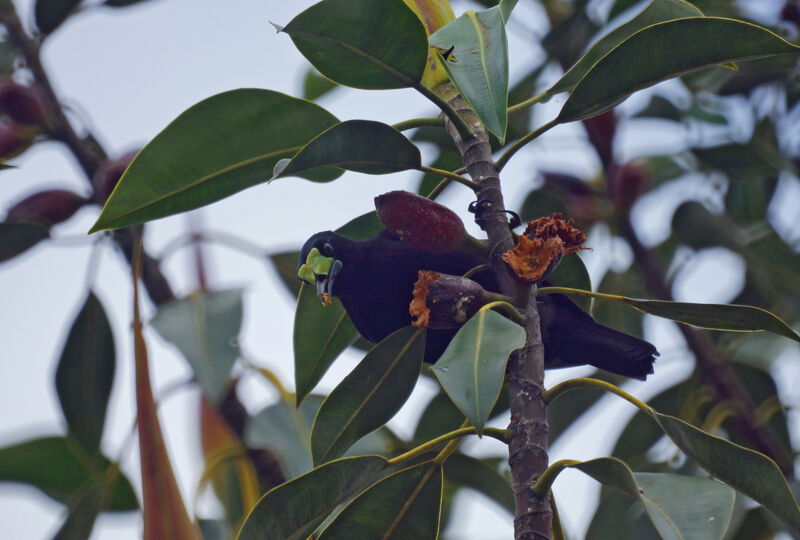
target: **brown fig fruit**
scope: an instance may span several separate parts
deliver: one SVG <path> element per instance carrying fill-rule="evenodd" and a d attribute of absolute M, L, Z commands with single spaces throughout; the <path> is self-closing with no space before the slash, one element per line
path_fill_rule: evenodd
<path fill-rule="evenodd" d="M 0 80 L 0 109 L 3 113 L 16 122 L 21 124 L 41 126 L 48 126 L 49 117 L 41 91 L 38 87 L 21 85 L 9 78 Z"/>
<path fill-rule="evenodd" d="M 77 210 L 87 202 L 84 198 L 71 191 L 60 189 L 53 189 L 39 192 L 27 197 L 16 204 L 9 210 L 6 219 L 8 221 L 32 221 L 49 228 L 68 219 L 74 215 Z"/>
<path fill-rule="evenodd" d="M 375 205 L 379 219 L 390 232 L 402 240 L 424 251 L 436 254 L 446 254 L 454 251 L 460 246 L 467 236 L 463 222 L 456 214 L 447 208 L 429 199 L 409 192 L 398 190 L 375 197 Z"/>

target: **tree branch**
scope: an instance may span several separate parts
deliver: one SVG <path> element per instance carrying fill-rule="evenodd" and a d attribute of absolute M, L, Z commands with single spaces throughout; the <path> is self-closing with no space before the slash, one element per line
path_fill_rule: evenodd
<path fill-rule="evenodd" d="M 539 318 L 535 301 L 535 289 L 531 286 L 519 284 L 510 274 L 501 257 L 502 253 L 512 248 L 514 243 L 506 216 L 498 172 L 492 158 L 488 135 L 478 118 L 463 98 L 450 89 L 449 103 L 473 130 L 473 136 L 463 139 L 455 127 L 445 118 L 445 126 L 456 143 L 467 171 L 477 184 L 476 219 L 487 233 L 489 244 L 490 264 L 496 276 L 502 293 L 515 298 L 516 304 L 525 318 L 526 345 L 510 356 L 507 373 L 511 419 L 508 429 L 512 435 L 509 445 L 509 462 L 516 508 L 514 524 L 516 540 L 549 540 L 552 536 L 552 511 L 548 494 L 537 495 L 532 488 L 546 469 L 548 462 L 546 405 L 543 398 L 544 350 L 541 340 Z"/>

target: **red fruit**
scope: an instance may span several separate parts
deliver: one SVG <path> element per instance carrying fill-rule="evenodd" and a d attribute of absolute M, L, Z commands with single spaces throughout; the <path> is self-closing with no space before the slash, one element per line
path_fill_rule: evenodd
<path fill-rule="evenodd" d="M 379 219 L 390 232 L 402 240 L 424 251 L 437 254 L 445 254 L 454 251 L 462 244 L 467 234 L 462 220 L 451 210 L 427 198 L 412 193 L 397 190 L 375 197 L 375 205 Z"/>
<path fill-rule="evenodd" d="M 800 7 L 792 3 L 787 2 L 782 9 L 780 17 L 783 21 L 791 22 L 800 29 Z"/>
<path fill-rule="evenodd" d="M 603 164 L 606 169 L 612 161 L 613 153 L 613 143 L 616 130 L 616 117 L 613 109 L 599 115 L 585 120 L 584 119 L 583 123 L 589 137 L 590 141 L 596 150 Z"/>
<path fill-rule="evenodd" d="M 72 192 L 67 190 L 54 189 L 40 192 L 26 198 L 14 205 L 8 212 L 6 221 L 31 221 L 39 223 L 48 228 L 69 219 L 87 200 Z"/>
<path fill-rule="evenodd" d="M 10 79 L 0 80 L 0 110 L 17 123 L 31 125 L 44 126 L 48 125 L 48 116 L 44 100 L 38 87 L 30 87 L 21 85 Z"/>
<path fill-rule="evenodd" d="M 115 159 L 107 160 L 100 165 L 94 175 L 93 182 L 95 190 L 94 199 L 98 204 L 103 205 L 111 194 L 121 177 L 139 150 L 127 153 Z"/>
<path fill-rule="evenodd" d="M 608 195 L 617 210 L 629 210 L 641 194 L 649 177 L 649 170 L 642 164 L 634 162 L 630 162 L 620 167 L 618 166 L 612 166 L 608 178 Z"/>
<path fill-rule="evenodd" d="M 24 152 L 31 144 L 33 137 L 29 132 L 30 128 L 27 129 L 23 126 L 12 121 L 7 121 L 0 124 L 0 159 L 4 160 L 12 158 Z"/>

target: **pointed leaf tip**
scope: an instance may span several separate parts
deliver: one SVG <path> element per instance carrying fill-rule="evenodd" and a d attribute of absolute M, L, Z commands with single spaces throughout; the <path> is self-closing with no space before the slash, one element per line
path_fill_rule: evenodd
<path fill-rule="evenodd" d="M 276 33 L 280 33 L 284 30 L 285 26 L 283 26 L 271 21 L 268 21 L 270 25 L 271 25 L 275 28 L 276 32 Z"/>

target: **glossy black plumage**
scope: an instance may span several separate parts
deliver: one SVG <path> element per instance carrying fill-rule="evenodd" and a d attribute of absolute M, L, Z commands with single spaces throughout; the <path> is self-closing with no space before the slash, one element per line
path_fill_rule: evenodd
<path fill-rule="evenodd" d="M 460 275 L 485 261 L 475 254 L 455 252 L 442 255 L 425 252 L 399 240 L 386 231 L 369 240 L 355 241 L 329 231 L 313 235 L 302 248 L 300 260 L 302 266 L 313 247 L 343 264 L 329 292 L 339 299 L 362 336 L 375 344 L 394 331 L 412 322 L 408 309 L 418 271 L 423 269 L 455 275 Z M 546 368 L 553 368 L 589 364 L 615 373 L 640 379 L 653 372 L 652 365 L 658 353 L 653 345 L 643 340 L 600 325 L 586 312 L 564 295 L 545 295 L 538 298 Z M 456 330 L 429 330 L 427 335 L 425 361 L 436 362 Z M 498 290 L 492 272 L 483 271 L 471 277 L 489 290 Z"/>

